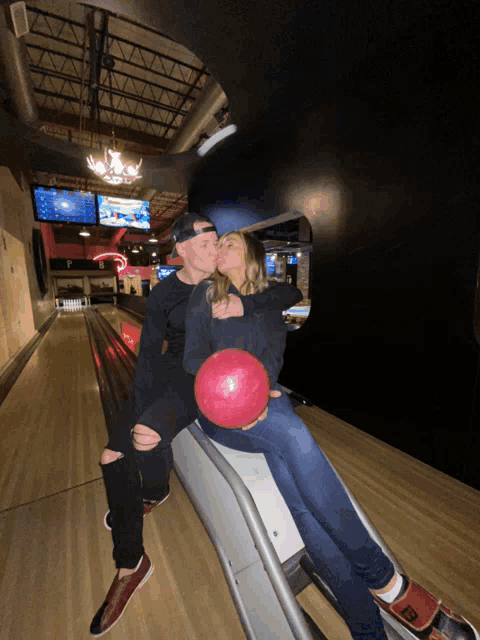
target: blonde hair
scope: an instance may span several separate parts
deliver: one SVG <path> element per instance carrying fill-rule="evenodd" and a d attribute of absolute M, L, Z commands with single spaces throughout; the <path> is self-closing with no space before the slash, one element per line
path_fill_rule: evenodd
<path fill-rule="evenodd" d="M 245 279 L 240 288 L 240 294 L 247 295 L 263 292 L 268 286 L 265 259 L 265 250 L 262 243 L 251 234 L 240 231 L 234 231 L 224 234 L 219 240 L 219 246 L 223 245 L 229 238 L 236 237 L 240 239 L 244 250 L 245 262 Z M 210 304 L 216 302 L 221 302 L 228 299 L 228 291 L 231 281 L 228 276 L 220 273 L 217 268 L 208 280 L 211 283 L 207 290 L 207 300 Z"/>

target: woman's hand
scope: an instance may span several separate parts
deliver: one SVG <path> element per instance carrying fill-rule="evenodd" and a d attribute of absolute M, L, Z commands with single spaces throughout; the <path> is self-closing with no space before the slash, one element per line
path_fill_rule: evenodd
<path fill-rule="evenodd" d="M 268 406 L 267 406 L 260 416 L 252 423 L 241 428 L 241 430 L 248 430 L 252 428 L 256 425 L 258 421 L 262 421 L 266 419 L 268 411 Z M 272 390 L 274 391 L 270 391 L 270 396 L 273 398 L 277 398 L 281 396 L 281 392 L 277 390 Z"/>
<path fill-rule="evenodd" d="M 244 315 L 243 303 L 239 297 L 233 294 L 229 294 L 228 299 L 229 300 L 218 303 L 214 303 L 212 306 L 212 314 L 214 318 L 222 319 L 226 319 L 230 317 L 240 317 Z"/>

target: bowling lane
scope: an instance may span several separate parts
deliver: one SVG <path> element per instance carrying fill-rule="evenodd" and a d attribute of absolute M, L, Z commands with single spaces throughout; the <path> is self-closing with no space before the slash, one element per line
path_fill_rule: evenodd
<path fill-rule="evenodd" d="M 103 517 L 108 507 L 98 459 L 106 440 L 106 428 L 83 313 L 61 311 L 0 408 L 2 447 L 0 462 L 2 505 L 0 512 L 0 625 L 3 639 L 76 640 L 89 637 L 89 625 L 115 575 L 112 553 L 111 534 L 103 527 Z M 172 473 L 171 484 L 172 495 L 162 507 L 159 520 L 151 516 L 145 524 L 144 539 L 155 570 L 148 582 L 137 594 L 120 621 L 108 634 L 110 640 L 141 640 L 166 637 L 184 640 L 244 640 L 244 636 L 215 550 L 176 476 Z M 114 316 L 123 314 L 113 310 Z"/>
<path fill-rule="evenodd" d="M 114 576 L 111 538 L 102 523 L 107 504 L 97 460 L 105 441 L 105 426 L 82 312 L 60 314 L 0 409 L 0 430 L 10 455 L 1 454 L 2 499 L 6 488 L 11 496 L 0 516 L 0 626 L 4 640 L 23 640 L 27 638 L 76 640 L 89 637 L 88 626 Z M 480 557 L 480 493 L 404 454 L 315 407 L 297 407 L 298 412 L 409 574 L 451 605 L 480 629 L 479 573 Z M 156 568 L 151 578 L 134 598 L 120 621 L 107 636 L 112 640 L 141 640 L 166 637 L 184 640 L 241 640 L 245 637 L 235 612 L 226 582 L 213 546 L 175 474 L 171 474 L 171 497 L 144 521 L 145 546 Z M 344 624 L 311 585 L 298 598 L 330 640 L 352 640 Z M 18 473 L 11 463 L 8 471 L 15 476 L 11 487 L 4 469 L 13 456 Z M 50 474 L 56 482 L 43 487 L 45 474 Z M 112 316 L 120 318 L 124 312 L 112 308 Z M 86 422 L 76 415 L 79 405 Z M 58 490 L 53 496 L 49 492 L 54 483 Z M 28 482 L 28 490 L 21 492 L 23 481 Z M 43 490 L 35 492 L 37 482 Z M 22 450 L 24 439 L 29 448 Z"/>
<path fill-rule="evenodd" d="M 106 443 L 106 427 L 84 317 L 82 311 L 68 312 L 61 311 L 42 340 L 0 408 L 0 431 L 2 438 L 0 457 L 0 511 L 39 499 L 99 478 L 101 474 L 98 464 L 99 453 Z"/>
<path fill-rule="evenodd" d="M 480 576 L 478 570 L 480 563 L 480 492 L 405 454 L 316 407 L 299 406 L 296 411 L 307 425 L 316 441 L 326 454 L 409 575 L 463 615 L 480 630 Z M 350 637 L 344 623 L 311 585 L 297 598 L 330 640 L 339 640 Z M 121 318 L 125 312 L 112 308 L 111 316 Z"/>
<path fill-rule="evenodd" d="M 119 307 L 109 304 L 103 304 L 96 307 L 103 317 L 107 320 L 129 348 L 138 356 L 139 342 L 142 326 L 142 322 L 137 320 L 131 315 Z"/>

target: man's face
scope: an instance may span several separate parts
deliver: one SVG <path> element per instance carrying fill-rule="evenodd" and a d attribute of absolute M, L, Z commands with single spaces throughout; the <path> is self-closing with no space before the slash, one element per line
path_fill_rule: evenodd
<path fill-rule="evenodd" d="M 182 256 L 189 265 L 195 269 L 205 274 L 205 277 L 211 274 L 215 269 L 218 250 L 217 249 L 217 232 L 211 231 L 202 234 L 188 240 L 181 244 L 183 249 Z M 195 222 L 194 225 L 195 230 L 211 226 L 210 223 L 202 222 Z"/>

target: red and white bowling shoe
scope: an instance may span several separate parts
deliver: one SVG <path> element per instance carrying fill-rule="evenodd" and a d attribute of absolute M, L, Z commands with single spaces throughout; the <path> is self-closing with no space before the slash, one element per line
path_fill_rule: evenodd
<path fill-rule="evenodd" d="M 454 613 L 440 601 L 418 584 L 403 576 L 404 581 L 407 585 L 403 592 L 393 603 L 389 604 L 374 595 L 375 601 L 383 612 L 389 614 L 387 620 L 403 637 L 407 636 L 413 640 L 417 639 L 426 640 L 480 640 L 480 635 L 474 627 L 462 617 Z"/>

